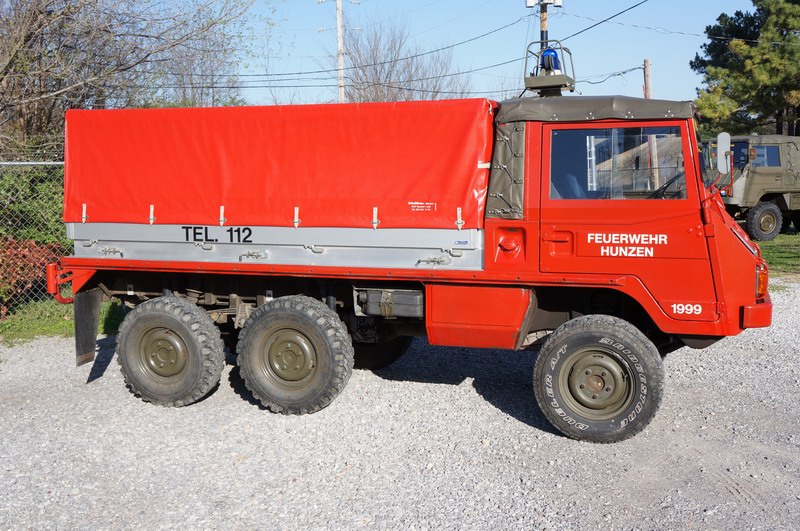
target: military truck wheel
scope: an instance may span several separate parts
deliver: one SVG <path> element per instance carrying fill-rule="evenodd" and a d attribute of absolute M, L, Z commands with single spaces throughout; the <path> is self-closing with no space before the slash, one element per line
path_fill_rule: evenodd
<path fill-rule="evenodd" d="M 258 308 L 246 321 L 240 334 L 237 350 L 240 373 L 247 387 L 262 404 L 274 412 L 286 414 L 303 414 L 316 412 L 330 404 L 346 386 L 353 369 L 353 349 L 350 336 L 337 314 L 320 301 L 304 296 L 296 295 L 276 299 Z"/>
<path fill-rule="evenodd" d="M 746 217 L 745 228 L 750 237 L 754 240 L 759 241 L 771 241 L 779 234 L 783 222 L 781 210 L 774 203 L 766 202 L 760 202 L 748 211 Z"/>
<path fill-rule="evenodd" d="M 354 368 L 358 369 L 373 370 L 379 370 L 389 366 L 401 358 L 409 349 L 413 341 L 413 337 L 407 336 L 398 336 L 387 341 L 376 343 L 361 343 L 357 342 L 353 344 L 354 350 Z"/>
<path fill-rule="evenodd" d="M 561 326 L 545 341 L 535 362 L 533 377 L 533 383 L 536 399 L 543 414 L 559 431 L 574 439 L 599 443 L 610 443 L 627 439 L 641 431 L 650 423 L 661 403 L 664 375 L 662 360 L 655 346 L 637 328 L 619 318 L 603 315 L 591 315 L 574 319 Z"/>
<path fill-rule="evenodd" d="M 145 401 L 164 406 L 183 406 L 191 404 L 205 397 L 219 382 L 224 363 L 224 348 L 219 331 L 210 317 L 199 307 L 185 300 L 170 296 L 149 300 L 137 306 L 125 316 L 118 333 L 116 355 L 125 381 L 130 391 Z"/>

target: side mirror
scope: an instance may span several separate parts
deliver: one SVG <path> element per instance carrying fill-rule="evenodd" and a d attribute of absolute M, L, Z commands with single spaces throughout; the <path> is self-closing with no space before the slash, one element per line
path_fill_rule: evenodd
<path fill-rule="evenodd" d="M 730 134 L 723 132 L 718 135 L 717 140 L 717 169 L 720 175 L 728 174 L 731 170 L 730 164 L 731 144 L 731 138 Z"/>

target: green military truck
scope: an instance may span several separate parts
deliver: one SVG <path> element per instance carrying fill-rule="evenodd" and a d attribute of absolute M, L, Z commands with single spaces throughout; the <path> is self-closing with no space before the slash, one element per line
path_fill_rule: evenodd
<path fill-rule="evenodd" d="M 780 135 L 754 135 L 732 137 L 731 152 L 733 171 L 721 177 L 717 184 L 729 213 L 736 219 L 745 220 L 745 230 L 753 240 L 768 241 L 774 239 L 780 231 L 785 230 L 793 223 L 796 230 L 800 230 L 800 138 Z M 716 144 L 713 140 L 706 152 L 707 168 L 716 168 Z"/>

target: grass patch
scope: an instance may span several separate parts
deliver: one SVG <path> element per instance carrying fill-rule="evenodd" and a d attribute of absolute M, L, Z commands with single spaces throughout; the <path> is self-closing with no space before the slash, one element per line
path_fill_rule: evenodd
<path fill-rule="evenodd" d="M 765 242 L 758 242 L 764 257 L 770 269 L 770 273 L 775 272 L 795 275 L 800 274 L 800 233 L 794 232 L 795 233 L 779 234 L 773 241 Z"/>
<path fill-rule="evenodd" d="M 30 303 L 19 308 L 8 318 L 0 321 L 0 341 L 7 345 L 19 342 L 29 341 L 39 336 L 53 336 L 70 337 L 74 335 L 73 305 L 63 305 L 53 300 L 47 300 Z M 115 334 L 124 316 L 123 308 L 119 301 L 114 300 L 102 304 L 101 309 L 100 324 L 98 332 L 102 334 Z"/>

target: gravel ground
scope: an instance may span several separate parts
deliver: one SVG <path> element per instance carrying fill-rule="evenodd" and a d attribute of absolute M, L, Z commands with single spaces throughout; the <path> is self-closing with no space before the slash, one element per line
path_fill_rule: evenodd
<path fill-rule="evenodd" d="M 432 347 L 418 340 L 409 354 L 381 374 L 356 370 L 345 392 L 327 409 L 310 416 L 284 417 L 261 409 L 248 395 L 234 367 L 227 365 L 220 387 L 204 401 L 186 408 L 168 409 L 143 403 L 126 391 L 113 354 L 113 338 L 101 340 L 98 362 L 75 369 L 71 340 L 46 338 L 13 348 L 0 347 L 0 529 L 103 528 L 383 528 L 530 528 L 759 529 L 796 528 L 800 519 L 800 408 L 796 407 L 800 377 L 798 337 L 800 326 L 800 283 L 773 281 L 774 323 L 769 330 L 751 330 L 699 352 L 684 348 L 666 357 L 666 399 L 651 426 L 633 439 L 612 445 L 581 444 L 554 433 L 537 408 L 530 383 L 534 353 Z"/>

